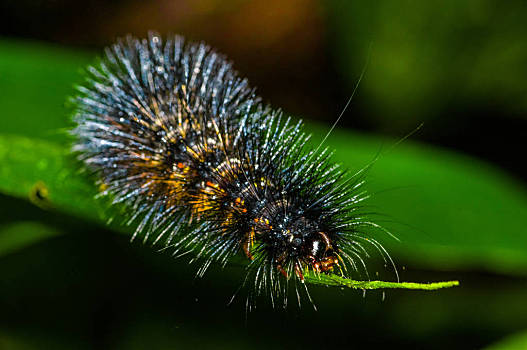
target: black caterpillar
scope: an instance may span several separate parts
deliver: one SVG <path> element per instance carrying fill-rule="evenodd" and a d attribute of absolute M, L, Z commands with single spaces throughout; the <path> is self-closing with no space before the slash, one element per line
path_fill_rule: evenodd
<path fill-rule="evenodd" d="M 349 176 L 331 161 L 327 150 L 310 149 L 305 145 L 309 137 L 302 130 L 302 123 L 283 119 L 281 113 L 266 106 L 226 59 L 203 43 L 187 43 L 179 36 L 164 39 L 151 32 L 148 38 L 140 40 L 129 36 L 106 49 L 104 59 L 87 69 L 87 78 L 74 99 L 76 107 L 74 118 L 77 125 L 73 132 L 76 137 L 74 148 L 87 166 L 99 175 L 102 194 L 111 196 L 114 203 L 125 203 L 129 211 L 130 222 L 139 222 L 134 237 L 142 232 L 145 242 L 152 236 L 180 254 L 192 251 L 204 262 L 197 274 L 202 275 L 213 260 L 225 265 L 233 255 L 243 252 L 248 259 L 248 276 L 253 276 L 256 294 L 268 289 L 273 299 L 286 293 L 289 280 L 303 286 L 305 273 L 334 273 L 348 275 L 348 271 L 365 269 L 364 257 L 368 255 L 365 244 L 370 244 L 384 253 L 383 246 L 363 232 L 366 227 L 380 227 L 364 217 L 360 203 L 368 196 L 361 188 L 362 176 Z"/>

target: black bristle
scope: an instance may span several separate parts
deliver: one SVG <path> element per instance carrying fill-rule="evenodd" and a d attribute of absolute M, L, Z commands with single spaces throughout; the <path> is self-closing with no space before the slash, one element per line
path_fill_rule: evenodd
<path fill-rule="evenodd" d="M 362 228 L 377 225 L 362 217 L 358 203 L 368 197 L 361 189 L 361 176 L 349 177 L 331 161 L 327 150 L 313 151 L 305 144 L 308 140 L 301 122 L 293 124 L 280 113 L 264 105 L 249 86 L 232 68 L 232 64 L 205 44 L 188 43 L 178 36 L 164 39 L 152 32 L 147 39 L 126 38 L 107 49 L 99 63 L 89 68 L 86 81 L 77 89 L 75 119 L 77 125 L 73 132 L 77 138 L 74 149 L 85 164 L 99 175 L 104 194 L 110 195 L 114 203 L 124 203 L 129 209 L 129 222 L 137 221 L 136 235 L 141 233 L 145 240 L 162 241 L 178 254 L 193 250 L 197 259 L 204 262 L 198 273 L 202 275 L 213 260 L 225 265 L 235 254 L 245 253 L 249 260 L 247 283 L 252 277 L 257 295 L 264 290 L 270 291 L 273 302 L 281 296 L 286 304 L 287 281 L 302 282 L 305 271 L 346 274 L 364 268 L 365 244 L 370 244 L 385 252 L 378 242 L 365 236 Z"/>

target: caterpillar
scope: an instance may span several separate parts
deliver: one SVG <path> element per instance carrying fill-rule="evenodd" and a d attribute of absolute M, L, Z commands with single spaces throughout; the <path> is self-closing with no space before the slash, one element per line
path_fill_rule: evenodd
<path fill-rule="evenodd" d="M 202 276 L 213 261 L 223 266 L 235 256 L 246 256 L 247 276 L 243 284 L 254 283 L 255 296 L 268 290 L 273 301 L 282 295 L 286 305 L 288 284 L 303 285 L 305 273 L 349 275 L 353 271 L 366 270 L 367 244 L 385 253 L 381 244 L 366 233 L 368 227 L 380 227 L 366 218 L 360 203 L 369 196 L 362 186 L 364 182 L 361 176 L 350 174 L 331 161 L 332 153 L 325 149 L 310 147 L 301 121 L 295 122 L 264 103 L 247 81 L 234 70 L 230 61 L 205 44 L 188 42 L 180 36 L 170 36 L 164 39 L 152 31 L 145 40 L 127 36 L 105 50 L 105 55 L 95 64 L 86 68 L 86 80 L 76 89 L 74 116 L 74 150 L 87 168 L 97 174 L 102 196 L 110 196 L 113 204 L 121 203 L 125 206 L 128 223 L 138 223 L 132 239 L 142 233 L 144 241 L 161 242 L 178 254 L 193 252 L 201 264 L 197 275 Z"/>

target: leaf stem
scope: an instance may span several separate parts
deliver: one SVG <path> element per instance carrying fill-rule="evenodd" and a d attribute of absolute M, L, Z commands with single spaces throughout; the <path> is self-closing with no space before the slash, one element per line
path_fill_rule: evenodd
<path fill-rule="evenodd" d="M 447 281 L 426 283 L 406 282 L 371 281 L 358 281 L 335 275 L 326 275 L 310 273 L 305 276 L 306 283 L 333 286 L 340 286 L 363 290 L 380 289 L 400 289 L 423 290 L 428 290 L 428 291 L 459 286 L 459 281 Z"/>

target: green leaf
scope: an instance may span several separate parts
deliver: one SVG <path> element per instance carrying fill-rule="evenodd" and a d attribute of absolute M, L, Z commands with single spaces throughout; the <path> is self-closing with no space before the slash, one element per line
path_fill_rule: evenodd
<path fill-rule="evenodd" d="M 94 199 L 96 192 L 94 186 L 86 176 L 80 172 L 81 168 L 69 151 L 67 147 L 55 144 L 47 141 L 12 135 L 0 135 L 0 161 L 3 165 L 0 169 L 0 192 L 5 194 L 27 199 L 36 205 L 44 209 L 53 209 L 92 220 L 101 220 L 105 217 L 104 210 Z"/>
<path fill-rule="evenodd" d="M 0 226 L 0 256 L 23 248 L 33 243 L 62 234 L 63 233 L 56 229 L 39 222 L 23 221 L 25 222 L 16 222 L 10 223 Z"/>
<path fill-rule="evenodd" d="M 397 258 L 438 269 L 473 268 L 483 268 L 503 273 L 525 274 L 527 270 L 527 237 L 525 229 L 527 225 L 527 193 L 523 185 L 496 167 L 474 158 L 408 140 L 390 150 L 396 141 L 363 136 L 340 129 L 331 135 L 327 145 L 336 150 L 335 159 L 355 172 L 369 163 L 383 144 L 385 149 L 366 176 L 366 187 L 371 194 L 367 204 L 372 206 L 372 211 L 388 215 L 388 219 L 379 216 L 376 221 L 388 228 L 400 241 L 393 240 L 386 234 L 378 233 L 377 237 Z"/>
<path fill-rule="evenodd" d="M 508 350 L 527 349 L 527 332 L 523 332 L 521 333 L 512 335 L 500 341 L 485 348 L 487 350 Z"/>
<path fill-rule="evenodd" d="M 393 149 L 388 148 L 394 141 L 336 128 L 324 145 L 336 150 L 335 159 L 353 172 L 367 165 L 384 144 L 386 149 L 368 172 L 366 188 L 372 195 L 368 202 L 375 212 L 386 214 L 390 222 L 376 219 L 399 238 L 399 243 L 380 231 L 375 237 L 383 243 L 398 263 L 436 269 L 483 268 L 509 274 L 525 274 L 527 270 L 527 195 L 523 185 L 495 167 L 472 158 L 407 140 Z M 63 131 L 70 123 L 62 103 L 73 90 L 72 85 L 81 79 L 78 73 L 88 60 L 86 55 L 76 55 L 57 49 L 31 45 L 0 42 L 0 76 L 11 77 L 0 81 L 3 93 L 0 98 L 3 105 L 7 102 L 9 117 L 2 130 L 14 135 L 0 135 L 0 192 L 29 200 L 42 208 L 55 210 L 97 222 L 104 220 L 109 216 L 107 207 L 93 200 L 96 190 L 91 179 L 79 172 L 80 166 L 70 154 Z M 313 145 L 317 144 L 329 127 L 308 123 L 308 128 L 314 132 Z"/>
<path fill-rule="evenodd" d="M 82 78 L 81 72 L 84 66 L 89 62 L 94 59 L 95 55 L 80 51 L 67 50 L 56 46 L 37 43 L 10 41 L 0 38 L 0 104 L 2 111 L 2 121 L 1 132 L 8 134 L 20 134 L 64 144 L 68 138 L 64 129 L 72 125 L 69 116 L 70 112 L 65 106 L 67 98 L 74 93 L 74 84 L 78 84 Z"/>
<path fill-rule="evenodd" d="M 8 194 L 20 197 L 26 197 L 35 204 L 46 209 L 55 208 L 76 215 L 97 220 L 103 219 L 104 215 L 94 200 L 95 191 L 81 174 L 76 169 L 77 164 L 73 161 L 67 150 L 45 141 L 13 136 L 0 136 L 0 162 L 10 165 L 4 167 L 0 173 L 1 190 Z M 38 225 L 25 223 L 0 229 L 0 253 L 24 246 L 38 240 L 58 234 Z M 353 281 L 334 275 L 324 275 L 312 278 L 308 276 L 307 281 L 311 283 L 333 285 L 344 285 L 353 288 L 367 289 L 390 288 L 423 289 L 431 290 L 453 285 L 448 283 L 427 285 L 412 283 L 400 283 L 375 281 L 367 282 Z"/>

